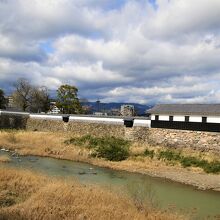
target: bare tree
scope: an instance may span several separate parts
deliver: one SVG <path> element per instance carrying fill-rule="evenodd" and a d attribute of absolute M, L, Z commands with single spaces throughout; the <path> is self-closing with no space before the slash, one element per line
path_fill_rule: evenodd
<path fill-rule="evenodd" d="M 49 93 L 47 87 L 43 86 L 44 87 L 36 87 L 32 89 L 32 93 L 31 102 L 30 110 L 33 112 L 46 112 L 48 111 L 50 106 L 49 104 L 50 102 L 49 97 Z"/>
<path fill-rule="evenodd" d="M 17 80 L 18 81 L 14 84 L 15 90 L 15 91 L 12 96 L 13 96 L 13 100 L 16 107 L 17 107 L 23 111 L 25 111 L 29 108 L 31 104 L 32 90 L 33 89 L 31 85 L 28 81 L 29 80 L 23 79 L 25 78 L 21 78 Z"/>
<path fill-rule="evenodd" d="M 49 109 L 49 96 L 48 89 L 45 87 L 37 87 L 30 84 L 28 80 L 21 78 L 14 84 L 16 90 L 13 94 L 13 99 L 15 106 L 23 111 L 39 112 L 46 111 Z"/>

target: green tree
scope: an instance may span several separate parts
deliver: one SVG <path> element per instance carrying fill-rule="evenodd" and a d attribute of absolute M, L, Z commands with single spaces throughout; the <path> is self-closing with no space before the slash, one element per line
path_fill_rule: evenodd
<path fill-rule="evenodd" d="M 60 109 L 62 113 L 67 114 L 81 114 L 82 112 L 82 107 L 77 96 L 78 90 L 75 86 L 68 85 L 66 84 L 67 85 L 62 85 L 58 88 L 57 93 L 57 100 L 56 104 L 59 109 Z"/>
<path fill-rule="evenodd" d="M 6 104 L 6 100 L 4 94 L 4 92 L 1 88 L 0 90 L 0 109 L 5 109 Z"/>

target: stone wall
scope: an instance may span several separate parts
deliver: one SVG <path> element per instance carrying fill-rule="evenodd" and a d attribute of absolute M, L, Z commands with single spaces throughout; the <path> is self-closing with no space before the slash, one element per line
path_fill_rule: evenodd
<path fill-rule="evenodd" d="M 26 130 L 37 131 L 57 131 L 72 132 L 75 136 L 81 135 L 85 135 L 90 134 L 96 136 L 104 136 L 108 135 L 118 137 L 123 137 L 124 135 L 124 127 L 123 125 L 111 124 L 97 123 L 81 122 L 77 122 L 71 121 L 67 123 L 60 120 L 52 120 L 32 119 L 28 119 Z"/>
<path fill-rule="evenodd" d="M 3 129 L 25 129 L 26 127 L 26 125 L 28 117 L 29 116 L 25 115 L 20 114 L 22 115 L 10 114 L 0 114 L 0 128 Z"/>
<path fill-rule="evenodd" d="M 28 119 L 26 128 L 27 130 L 36 131 L 63 131 L 70 132 L 77 136 L 87 135 L 88 134 L 100 137 L 108 135 L 108 136 L 112 136 L 120 138 L 124 138 L 128 140 L 139 141 L 145 141 L 146 136 L 148 128 L 144 127 L 137 127 L 127 128 L 123 125 L 114 124 L 106 123 L 95 123 L 71 121 L 67 123 L 64 122 L 60 120 L 51 120 L 33 119 L 29 118 L 31 119 Z"/>
<path fill-rule="evenodd" d="M 120 138 L 124 137 L 124 126 L 122 125 L 112 124 L 104 123 L 78 122 L 70 121 L 67 126 L 67 131 L 71 132 L 75 135 L 85 135 L 90 134 L 98 137 L 102 137 L 108 135 L 108 136 L 112 136 Z"/>
<path fill-rule="evenodd" d="M 175 148 L 183 148 L 190 147 L 190 148 L 202 151 L 207 151 L 211 150 L 213 151 L 220 152 L 220 133 L 210 132 L 188 131 L 183 130 L 163 129 L 156 128 L 152 128 L 148 130 L 146 140 L 147 143 L 153 146 L 165 146 Z"/>
<path fill-rule="evenodd" d="M 29 118 L 27 121 L 26 129 L 32 131 L 53 131 L 51 132 L 60 131 L 64 131 L 64 122 L 61 120 L 56 120 L 40 119 L 33 119 Z"/>

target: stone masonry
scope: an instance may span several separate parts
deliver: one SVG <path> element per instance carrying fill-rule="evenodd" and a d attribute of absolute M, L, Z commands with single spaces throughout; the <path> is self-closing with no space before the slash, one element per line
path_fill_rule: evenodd
<path fill-rule="evenodd" d="M 146 139 L 148 144 L 152 145 L 153 146 L 159 145 L 160 146 L 165 146 L 175 148 L 183 148 L 190 147 L 190 148 L 202 151 L 207 151 L 211 150 L 213 151 L 220 152 L 220 133 L 210 132 L 188 131 L 184 130 L 162 129 L 156 128 L 152 128 L 148 130 L 148 134 Z"/>

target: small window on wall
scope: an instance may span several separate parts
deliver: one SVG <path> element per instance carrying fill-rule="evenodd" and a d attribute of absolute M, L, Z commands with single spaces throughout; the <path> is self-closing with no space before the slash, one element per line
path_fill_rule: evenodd
<path fill-rule="evenodd" d="M 207 117 L 202 117 L 202 123 L 207 123 Z"/>
<path fill-rule="evenodd" d="M 158 121 L 159 119 L 159 115 L 155 115 L 155 121 Z"/>
<path fill-rule="evenodd" d="M 185 116 L 185 122 L 189 122 L 189 116 Z"/>
<path fill-rule="evenodd" d="M 169 121 L 173 121 L 173 116 L 169 116 Z"/>

